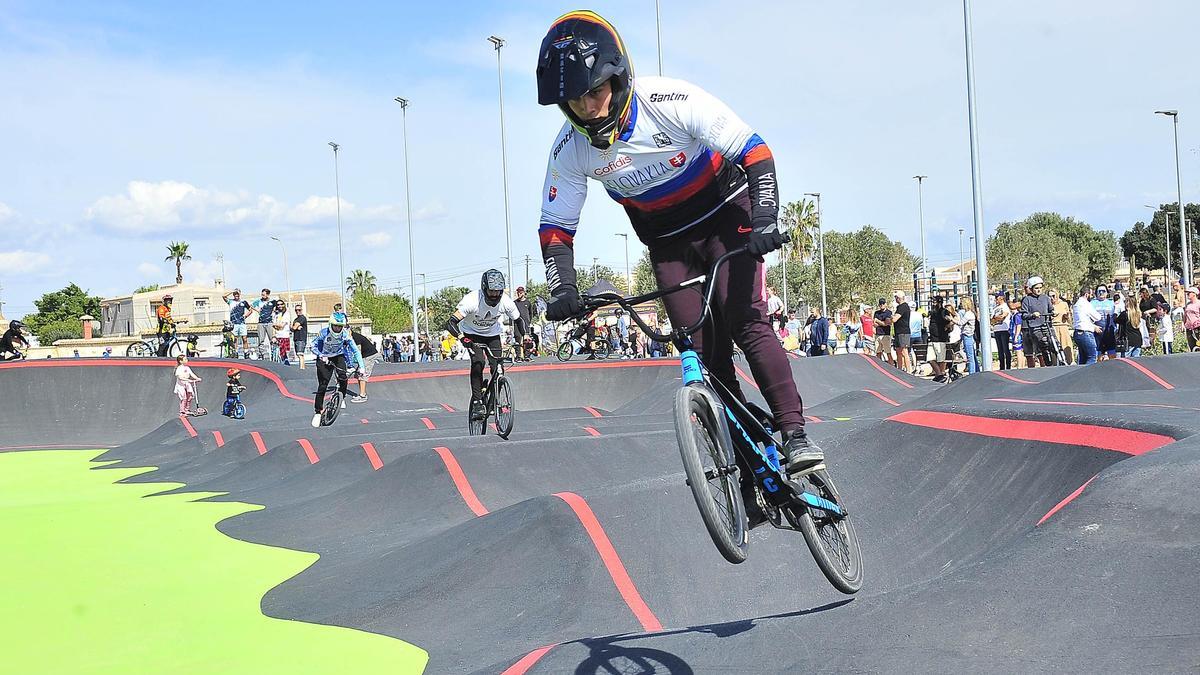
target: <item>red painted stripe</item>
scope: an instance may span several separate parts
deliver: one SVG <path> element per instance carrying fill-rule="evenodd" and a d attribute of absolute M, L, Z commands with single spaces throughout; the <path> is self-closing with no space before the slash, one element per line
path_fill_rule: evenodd
<path fill-rule="evenodd" d="M 598 520 L 585 500 L 577 494 L 569 492 L 554 493 L 570 506 L 583 525 L 615 585 L 624 600 L 645 631 L 661 631 L 663 626 L 642 598 Z"/>
<path fill-rule="evenodd" d="M 320 460 L 312 444 L 306 439 L 297 439 L 297 441 L 304 451 L 310 464 L 315 464 Z"/>
<path fill-rule="evenodd" d="M 868 389 L 862 390 L 871 394 L 882 401 L 891 405 L 895 406 L 899 406 L 900 404 L 876 391 Z"/>
<path fill-rule="evenodd" d="M 557 645 L 548 645 L 532 651 L 508 668 L 502 671 L 501 675 L 523 675 L 547 653 Z"/>
<path fill-rule="evenodd" d="M 1037 383 L 1033 381 L 1030 381 L 1018 378 L 1002 370 L 993 370 L 992 372 L 998 376 L 1018 383 L 1031 385 Z"/>
<path fill-rule="evenodd" d="M 601 418 L 602 414 L 593 407 L 585 406 L 582 408 L 596 418 Z"/>
<path fill-rule="evenodd" d="M 1177 410 L 1200 411 L 1200 408 L 1165 404 L 1137 403 L 1104 403 L 1040 400 L 1019 399 L 1013 398 L 990 398 L 989 401 L 1011 403 L 1087 407 L 1115 407 L 1126 408 L 1131 407 L 1172 409 Z"/>
<path fill-rule="evenodd" d="M 190 437 L 194 438 L 198 436 L 198 434 L 189 421 L 185 416 L 180 416 L 179 418 L 182 424 L 186 430 Z"/>
<path fill-rule="evenodd" d="M 595 437 L 601 436 L 601 433 L 593 427 L 589 426 L 585 426 L 584 429 L 586 431 L 591 435 Z"/>
<path fill-rule="evenodd" d="M 1084 446 L 1124 453 L 1130 455 L 1138 455 L 1174 442 L 1174 438 L 1159 434 L 1088 424 L 1017 420 L 929 411 L 905 411 L 886 419 L 913 425 L 998 438 Z"/>
<path fill-rule="evenodd" d="M 441 407 L 445 409 L 448 412 L 456 412 L 455 408 L 445 403 L 440 403 Z"/>
<path fill-rule="evenodd" d="M 217 447 L 223 447 L 225 443 L 222 435 L 220 431 L 212 431 L 214 438 Z"/>
<path fill-rule="evenodd" d="M 1096 478 L 1099 474 L 1091 478 L 1047 512 L 1035 525 L 1039 526 L 1069 503 L 1079 496 Z"/>
<path fill-rule="evenodd" d="M 753 387 L 756 391 L 760 390 L 759 387 L 752 378 L 739 367 L 735 365 L 734 368 L 736 374 L 742 379 Z"/>
<path fill-rule="evenodd" d="M 435 447 L 434 449 L 441 458 L 462 498 L 466 504 L 476 516 L 482 516 L 489 513 L 488 509 L 480 502 L 457 460 L 449 448 L 445 447 Z"/>
<path fill-rule="evenodd" d="M 490 424 L 489 422 L 489 426 L 494 432 L 498 433 L 498 429 L 496 424 L 495 422 L 491 422 Z"/>
<path fill-rule="evenodd" d="M 373 470 L 378 470 L 383 467 L 383 463 L 375 448 L 371 442 L 368 442 L 360 444 L 372 466 Z"/>
<path fill-rule="evenodd" d="M 150 359 L 42 359 L 30 361 L 0 363 L 0 369 L 28 367 L 34 368 L 57 367 L 103 367 L 126 366 L 175 368 L 177 364 L 174 360 L 158 359 Z M 256 373 L 272 381 L 277 387 L 280 394 L 288 398 L 311 403 L 312 399 L 296 395 L 289 391 L 278 375 L 266 369 L 251 365 L 244 365 L 244 361 L 218 361 L 192 360 L 188 364 L 194 368 L 219 368 L 226 369 L 233 365 L 243 371 Z"/>
<path fill-rule="evenodd" d="M 436 428 L 435 424 L 427 417 L 422 417 L 421 420 L 428 430 L 435 430 Z"/>
<path fill-rule="evenodd" d="M 805 418 L 807 420 L 814 423 L 819 423 L 824 421 L 819 418 L 814 416 L 810 416 L 806 415 Z"/>
<path fill-rule="evenodd" d="M 1117 361 L 1131 366 L 1140 371 L 1153 381 L 1166 389 L 1170 390 L 1175 388 L 1172 384 L 1168 383 L 1150 370 L 1133 359 L 1123 358 Z"/>
<path fill-rule="evenodd" d="M 267 449 L 260 434 L 256 431 L 252 431 L 250 435 L 257 449 L 260 456 L 266 454 Z"/>
<path fill-rule="evenodd" d="M 862 353 L 857 353 L 857 355 L 864 359 L 874 367 L 878 371 L 902 386 L 906 388 L 912 389 L 913 385 L 901 379 L 892 373 L 889 372 L 880 365 L 875 358 Z"/>
<path fill-rule="evenodd" d="M 360 423 L 364 424 L 368 424 L 369 423 L 368 419 L 364 418 L 362 418 L 361 420 L 360 418 Z"/>

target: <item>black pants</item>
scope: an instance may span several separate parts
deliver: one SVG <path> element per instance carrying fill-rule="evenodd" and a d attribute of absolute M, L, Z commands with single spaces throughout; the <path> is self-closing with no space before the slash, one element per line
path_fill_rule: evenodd
<path fill-rule="evenodd" d="M 524 338 L 527 332 L 514 322 L 514 348 L 518 358 L 525 358 Z M 528 325 L 527 320 L 525 325 Z"/>
<path fill-rule="evenodd" d="M 483 400 L 484 385 L 483 380 L 484 364 L 487 362 L 494 377 L 495 367 L 495 360 L 482 348 L 486 347 L 498 358 L 501 351 L 501 340 L 499 336 L 484 337 L 468 333 L 463 333 L 471 342 L 468 346 L 471 352 L 471 361 L 470 376 L 472 395 L 472 401 Z"/>
<path fill-rule="evenodd" d="M 314 408 L 316 413 L 321 413 L 324 406 L 324 399 L 331 376 L 336 372 L 338 390 L 345 396 L 347 392 L 347 369 L 344 355 L 338 354 L 328 358 L 328 364 L 319 357 L 317 361 L 317 370 L 318 386 L 314 401 Z"/>
<path fill-rule="evenodd" d="M 997 345 L 999 360 L 999 366 L 1000 370 L 1007 370 L 1012 368 L 1012 353 L 1010 343 L 1010 333 L 1007 330 L 993 333 Z"/>
<path fill-rule="evenodd" d="M 714 376 L 740 399 L 745 400 L 732 361 L 734 340 L 744 352 L 754 378 L 780 429 L 787 432 L 803 428 L 802 404 L 785 351 L 767 319 L 764 261 L 755 257 L 744 255 L 729 259 L 718 273 L 710 320 L 692 338 L 694 346 Z M 649 255 L 658 286 L 666 288 L 707 273 L 712 262 L 725 253 L 745 244 L 749 231 L 749 199 L 744 195 L 722 207 L 706 220 L 667 242 L 650 244 Z M 663 297 L 663 301 L 672 326 L 690 326 L 700 317 L 703 301 L 699 286 Z"/>
<path fill-rule="evenodd" d="M 158 333 L 157 336 L 158 341 L 157 356 L 162 357 L 168 356 L 169 344 L 171 337 L 171 333 Z"/>

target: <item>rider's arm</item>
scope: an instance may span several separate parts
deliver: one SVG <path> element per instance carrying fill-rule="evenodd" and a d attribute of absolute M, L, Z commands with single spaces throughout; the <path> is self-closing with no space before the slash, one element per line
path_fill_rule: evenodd
<path fill-rule="evenodd" d="M 464 318 L 464 314 L 460 311 L 455 311 L 448 319 L 445 325 L 447 331 L 456 338 L 460 338 L 462 334 L 460 326 L 460 321 Z"/>
<path fill-rule="evenodd" d="M 514 301 L 505 295 L 502 301 L 502 308 L 507 316 L 511 320 L 514 327 L 514 331 L 518 331 L 522 333 L 528 332 L 528 327 L 525 323 Z"/>
<path fill-rule="evenodd" d="M 539 236 L 549 289 L 555 296 L 560 292 L 578 291 L 573 254 L 573 241 L 587 193 L 587 180 L 580 156 L 586 143 L 568 122 L 559 132 L 551 149 L 542 195 Z"/>

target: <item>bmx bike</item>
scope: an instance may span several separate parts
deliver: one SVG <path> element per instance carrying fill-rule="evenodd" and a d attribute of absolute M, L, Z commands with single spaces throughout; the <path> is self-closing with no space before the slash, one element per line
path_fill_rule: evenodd
<path fill-rule="evenodd" d="M 848 511 L 824 463 L 793 472 L 782 462 L 773 417 L 752 404 L 744 404 L 711 374 L 694 348 L 691 338 L 709 319 L 718 269 L 732 257 L 746 253 L 745 247 L 728 252 L 715 261 L 708 274 L 659 291 L 627 298 L 612 293 L 582 297 L 581 316 L 613 303 L 622 306 L 650 338 L 673 344 L 680 355 L 683 386 L 675 393 L 674 424 L 687 482 L 709 535 L 721 554 L 731 563 L 742 563 L 748 555 L 749 531 L 744 499 L 753 499 L 768 523 L 777 528 L 799 530 L 824 576 L 841 592 L 851 594 L 862 588 L 863 562 L 857 533 Z M 690 327 L 680 326 L 664 336 L 645 324 L 631 307 L 699 286 L 704 300 L 700 316 Z"/>
<path fill-rule="evenodd" d="M 559 344 L 556 351 L 556 355 L 559 361 L 569 361 L 576 355 L 585 353 L 596 360 L 604 360 L 610 355 L 611 349 L 607 339 L 600 337 L 595 337 L 588 346 L 586 336 L 586 325 L 582 324 L 571 331 L 566 340 Z"/>
<path fill-rule="evenodd" d="M 502 438 L 507 440 L 513 428 L 515 420 L 515 409 L 512 385 L 504 372 L 505 365 L 513 362 L 510 357 L 498 356 L 485 345 L 472 343 L 467 346 L 473 349 L 480 349 L 484 351 L 491 366 L 491 376 L 484 384 L 484 399 L 485 415 L 481 418 L 473 418 L 468 410 L 468 433 L 473 436 L 481 436 L 486 434 L 488 420 L 493 416 L 495 417 L 497 434 Z"/>

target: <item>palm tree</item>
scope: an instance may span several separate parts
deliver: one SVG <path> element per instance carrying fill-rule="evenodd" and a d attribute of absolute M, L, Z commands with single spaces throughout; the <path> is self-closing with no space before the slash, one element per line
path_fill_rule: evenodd
<path fill-rule="evenodd" d="M 366 270 L 355 269 L 345 280 L 347 292 L 352 294 L 358 291 L 365 291 L 371 294 L 377 293 L 377 280 L 374 274 Z"/>
<path fill-rule="evenodd" d="M 809 259 L 815 252 L 815 235 L 818 225 L 818 216 L 814 202 L 806 199 L 802 199 L 784 205 L 779 218 L 781 223 L 790 232 L 791 240 L 783 249 L 783 253 L 788 259 L 801 260 Z"/>
<path fill-rule="evenodd" d="M 189 245 L 185 242 L 172 242 L 167 247 L 169 254 L 164 261 L 174 261 L 177 269 L 176 284 L 178 285 L 183 283 L 183 279 L 181 271 L 181 265 L 183 261 L 192 259 L 188 252 Z"/>

